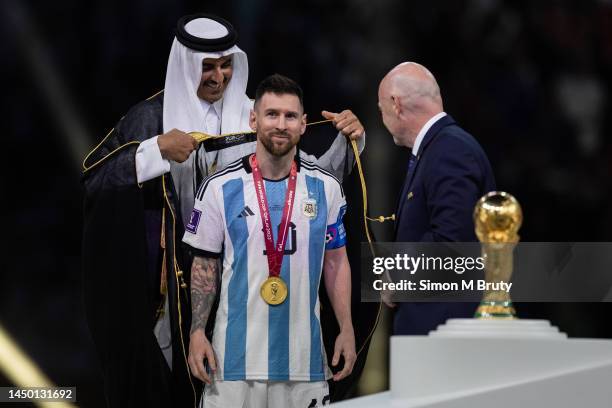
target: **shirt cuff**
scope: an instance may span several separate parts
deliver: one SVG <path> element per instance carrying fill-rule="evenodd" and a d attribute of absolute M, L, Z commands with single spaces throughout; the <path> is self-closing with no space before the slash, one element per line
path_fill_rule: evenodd
<path fill-rule="evenodd" d="M 142 142 L 137 149 L 135 159 L 137 179 L 140 184 L 160 176 L 170 171 L 170 164 L 168 160 L 162 158 L 160 150 L 157 141 L 158 135 Z"/>
<path fill-rule="evenodd" d="M 363 151 L 365 147 L 366 132 L 364 131 L 362 136 L 359 138 L 356 141 L 359 154 L 361 154 Z"/>

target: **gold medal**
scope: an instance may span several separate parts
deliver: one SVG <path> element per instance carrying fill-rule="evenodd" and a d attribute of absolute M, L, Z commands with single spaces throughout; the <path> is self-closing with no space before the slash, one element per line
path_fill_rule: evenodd
<path fill-rule="evenodd" d="M 261 285 L 260 292 L 261 296 L 265 302 L 271 305 L 278 305 L 284 302 L 288 294 L 288 289 L 284 281 L 279 277 L 270 277 Z"/>

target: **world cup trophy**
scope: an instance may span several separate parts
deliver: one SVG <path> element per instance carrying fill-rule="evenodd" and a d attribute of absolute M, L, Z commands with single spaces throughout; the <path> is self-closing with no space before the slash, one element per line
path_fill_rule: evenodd
<path fill-rule="evenodd" d="M 479 200 L 474 211 L 475 230 L 480 242 L 485 269 L 486 289 L 482 301 L 473 318 L 450 318 L 426 336 L 391 336 L 391 389 L 386 400 L 381 397 L 379 405 L 364 402 L 364 406 L 375 407 L 402 406 L 451 408 L 456 407 L 492 407 L 539 406 L 573 408 L 580 406 L 597 407 L 610 406 L 610 388 L 606 380 L 612 376 L 612 342 L 595 339 L 568 340 L 567 335 L 544 319 L 516 319 L 510 296 L 503 288 L 507 288 L 513 272 L 513 252 L 519 240 L 518 232 L 523 218 L 521 207 L 513 196 L 505 192 L 490 192 Z M 440 382 L 440 373 L 444 374 L 445 380 Z"/>
<path fill-rule="evenodd" d="M 520 205 L 512 195 L 505 192 L 493 191 L 482 197 L 476 205 L 474 212 L 474 221 L 476 234 L 481 244 L 485 268 L 485 279 L 488 287 L 499 288 L 501 282 L 509 283 L 513 270 L 513 251 L 520 238 L 517 232 L 521 226 L 523 217 Z M 516 319 L 516 314 L 509 293 L 504 290 L 489 289 L 485 291 L 481 302 L 475 314 L 475 318 L 486 319 Z"/>

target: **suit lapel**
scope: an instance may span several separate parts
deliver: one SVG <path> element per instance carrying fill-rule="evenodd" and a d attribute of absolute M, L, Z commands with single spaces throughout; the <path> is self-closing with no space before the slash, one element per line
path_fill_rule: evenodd
<path fill-rule="evenodd" d="M 417 156 L 421 156 L 426 148 L 431 142 L 441 129 L 445 127 L 456 123 L 454 119 L 449 115 L 447 114 L 434 123 L 430 128 L 424 137 L 420 145 L 419 150 L 417 153 Z"/>
<path fill-rule="evenodd" d="M 410 190 L 411 185 L 424 152 L 427 147 L 443 127 L 456 123 L 450 115 L 447 114 L 434 123 L 426 133 L 420 145 L 416 156 L 416 160 L 411 172 L 406 175 L 406 179 L 402 189 L 402 191 L 398 201 L 398 206 L 396 212 L 396 230 L 406 200 Z"/>
<path fill-rule="evenodd" d="M 396 220 L 400 219 L 399 218 L 403 204 L 404 199 L 406 196 L 409 183 L 410 180 L 407 178 L 411 177 L 410 174 L 406 174 L 405 178 L 400 195 L 398 197 L 395 214 L 396 214 Z M 416 167 L 416 160 L 415 163 L 412 169 L 411 174 L 414 174 L 414 170 Z M 397 226 L 397 221 L 395 222 L 396 228 Z"/>
<path fill-rule="evenodd" d="M 445 115 L 433 124 L 427 132 L 424 137 L 419 147 L 416 157 L 416 161 L 412 171 L 408 176 L 409 178 L 406 188 L 408 190 L 411 185 L 417 170 L 417 168 L 426 148 L 435 138 L 441 129 L 451 124 L 456 123 L 450 115 Z"/>

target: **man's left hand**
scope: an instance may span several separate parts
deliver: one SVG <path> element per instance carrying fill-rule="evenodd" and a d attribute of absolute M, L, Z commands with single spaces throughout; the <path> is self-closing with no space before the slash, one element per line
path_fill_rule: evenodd
<path fill-rule="evenodd" d="M 356 140 L 364 136 L 364 128 L 363 126 L 355 114 L 350 110 L 345 110 L 339 113 L 328 112 L 324 110 L 321 114 L 325 119 L 332 120 L 332 122 L 338 131 L 352 140 Z"/>
<path fill-rule="evenodd" d="M 334 350 L 334 354 L 332 360 L 332 364 L 334 367 L 338 365 L 341 354 L 344 358 L 344 366 L 341 371 L 333 375 L 333 381 L 339 381 L 351 374 L 356 360 L 355 343 L 354 333 L 352 327 L 351 328 L 342 330 L 336 339 Z"/>

